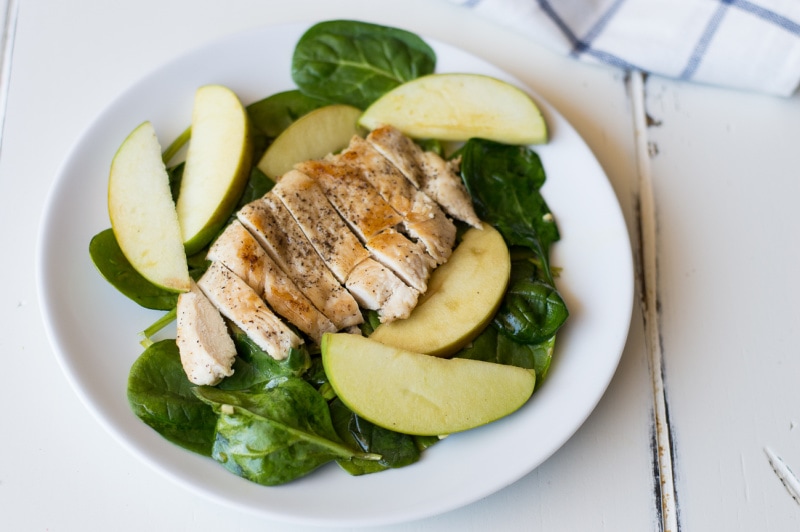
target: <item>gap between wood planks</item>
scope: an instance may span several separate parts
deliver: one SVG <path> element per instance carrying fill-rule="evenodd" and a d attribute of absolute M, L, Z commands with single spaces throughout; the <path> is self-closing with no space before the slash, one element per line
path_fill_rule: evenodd
<path fill-rule="evenodd" d="M 679 532 L 680 528 L 677 496 L 674 479 L 674 444 L 669 416 L 668 404 L 664 382 L 664 369 L 660 325 L 660 304 L 658 288 L 657 233 L 657 220 L 650 161 L 658 152 L 648 138 L 648 127 L 658 125 L 646 112 L 645 100 L 646 94 L 645 73 L 632 70 L 627 78 L 627 90 L 632 103 L 638 178 L 636 219 L 638 234 L 638 250 L 637 272 L 645 330 L 645 340 L 651 377 L 654 409 L 653 416 L 652 436 L 654 487 L 660 531 L 665 532 Z"/>

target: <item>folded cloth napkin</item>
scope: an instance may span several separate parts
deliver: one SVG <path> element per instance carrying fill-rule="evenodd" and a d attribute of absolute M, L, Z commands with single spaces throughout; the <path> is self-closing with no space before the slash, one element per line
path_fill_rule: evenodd
<path fill-rule="evenodd" d="M 629 70 L 638 70 L 677 79 L 785 96 L 792 95 L 800 82 L 800 1 L 796 0 L 450 0 L 529 36 L 546 46 L 586 61 L 603 63 Z"/>

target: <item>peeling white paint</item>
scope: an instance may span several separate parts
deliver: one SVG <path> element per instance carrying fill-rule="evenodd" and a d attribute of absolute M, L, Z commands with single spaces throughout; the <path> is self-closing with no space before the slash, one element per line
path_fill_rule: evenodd
<path fill-rule="evenodd" d="M 663 367 L 658 314 L 657 269 L 657 220 L 650 160 L 655 155 L 652 151 L 647 136 L 648 121 L 645 106 L 645 96 L 644 75 L 640 72 L 631 72 L 629 90 L 632 103 L 639 183 L 638 190 L 640 205 L 639 221 L 640 241 L 642 306 L 645 319 L 646 343 L 649 357 L 654 405 L 656 443 L 661 501 L 661 529 L 665 532 L 678 532 L 678 515 L 673 474 L 672 453 L 663 376 Z"/>
<path fill-rule="evenodd" d="M 800 480 L 792 471 L 784 461 L 769 448 L 765 446 L 764 450 L 768 460 L 773 470 L 786 489 L 795 501 L 800 505 Z"/>

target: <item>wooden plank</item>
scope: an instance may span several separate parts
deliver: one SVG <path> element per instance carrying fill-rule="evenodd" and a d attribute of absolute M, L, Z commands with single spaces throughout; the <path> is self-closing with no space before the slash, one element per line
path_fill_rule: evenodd
<path fill-rule="evenodd" d="M 648 136 L 648 118 L 645 108 L 644 74 L 636 71 L 630 73 L 629 90 L 632 103 L 638 170 L 638 197 L 639 201 L 637 234 L 638 234 L 639 282 L 641 294 L 641 302 L 652 387 L 654 411 L 653 417 L 654 455 L 653 459 L 656 464 L 656 482 L 660 514 L 659 519 L 662 530 L 666 532 L 678 532 L 678 504 L 675 494 L 673 472 L 673 458 L 671 432 L 663 376 L 663 355 L 661 347 L 661 339 L 657 280 L 658 276 L 657 237 L 657 208 L 653 188 L 651 161 L 652 154 Z"/>
<path fill-rule="evenodd" d="M 798 245 L 800 181 L 800 151 L 797 147 L 800 119 L 800 97 L 782 99 L 649 78 L 647 86 L 647 111 L 657 125 L 648 130 L 653 149 L 652 172 L 658 215 L 659 307 L 665 383 L 675 444 L 675 482 L 683 527 L 690 530 L 796 530 L 800 524 L 800 508 L 792 493 L 800 466 L 800 387 L 796 378 L 800 372 L 798 317 L 800 313 L 800 249 Z"/>

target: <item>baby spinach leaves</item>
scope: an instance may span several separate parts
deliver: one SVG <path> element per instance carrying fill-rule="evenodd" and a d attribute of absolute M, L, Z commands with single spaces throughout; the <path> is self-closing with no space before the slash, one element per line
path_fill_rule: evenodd
<path fill-rule="evenodd" d="M 169 310 L 175 307 L 178 295 L 154 285 L 135 270 L 121 250 L 112 229 L 109 228 L 99 233 L 92 238 L 89 245 L 90 257 L 98 270 L 106 280 L 126 296 L 145 308 L 157 310 Z"/>
<path fill-rule="evenodd" d="M 536 374 L 536 389 L 544 382 L 551 363 L 556 337 L 554 336 L 541 343 L 531 344 L 520 343 L 499 332 L 497 328 L 490 326 L 485 329 L 469 346 L 458 353 L 458 357 L 516 366 L 534 370 Z"/>
<path fill-rule="evenodd" d="M 545 181 L 545 173 L 539 157 L 535 152 L 524 146 L 514 146 L 481 139 L 470 139 L 461 150 L 462 161 L 461 168 L 463 180 L 472 197 L 478 216 L 498 229 L 509 244 L 528 247 L 536 252 L 542 264 L 545 279 L 552 284 L 553 280 L 549 262 L 549 247 L 560 238 L 554 218 L 540 192 L 541 187 Z"/>
<path fill-rule="evenodd" d="M 352 460 L 365 470 L 369 470 L 368 464 L 381 456 L 342 441 L 333 426 L 327 401 L 312 385 L 301 377 L 311 365 L 306 350 L 294 350 L 285 361 L 275 361 L 241 334 L 237 334 L 237 358 L 234 375 L 218 387 L 196 386 L 188 381 L 181 364 L 179 352 L 175 340 L 163 340 L 153 344 L 133 363 L 128 380 L 128 400 L 134 414 L 168 440 L 191 451 L 211 457 L 236 474 L 260 484 L 273 485 L 284 483 L 304 475 L 325 463 L 336 459 L 345 464 Z"/>
<path fill-rule="evenodd" d="M 337 398 L 330 402 L 330 409 L 334 427 L 342 440 L 352 447 L 359 449 L 371 456 L 376 455 L 377 459 L 366 460 L 358 457 L 346 460 L 338 460 L 340 466 L 352 475 L 361 475 L 381 471 L 386 469 L 403 467 L 419 460 L 421 449 L 413 436 L 399 433 L 377 426 L 354 413 Z"/>
<path fill-rule="evenodd" d="M 527 344 L 535 344 L 543 342 L 555 334 L 560 327 L 566 320 L 568 313 L 566 305 L 555 287 L 543 281 L 532 279 L 525 279 L 516 282 L 509 288 L 501 307 L 493 322 L 497 328 L 516 341 Z"/>
<path fill-rule="evenodd" d="M 293 348 L 286 359 L 279 361 L 273 358 L 259 347 L 242 331 L 237 328 L 233 334 L 234 341 L 238 355 L 233 366 L 234 374 L 221 382 L 217 387 L 227 390 L 242 390 L 271 380 L 278 377 L 304 375 L 311 365 L 310 356 L 306 348 Z"/>
<path fill-rule="evenodd" d="M 211 455 L 217 417 L 212 408 L 198 399 L 192 391 L 195 387 L 187 378 L 181 364 L 179 351 L 175 340 L 163 340 L 151 345 L 134 363 L 129 373 L 127 395 L 130 406 L 134 414 L 168 440 L 191 451 L 207 456 Z"/>
<path fill-rule="evenodd" d="M 568 318 L 569 313 L 566 305 L 555 286 L 549 255 L 550 246 L 560 238 L 555 220 L 540 191 L 547 179 L 539 156 L 527 147 L 507 145 L 481 139 L 471 139 L 460 149 L 462 178 L 473 199 L 478 216 L 498 229 L 512 248 L 512 268 L 508 291 L 492 323 L 460 356 L 510 364 L 537 370 L 537 386 L 542 382 L 550 364 L 556 333 Z"/>
<path fill-rule="evenodd" d="M 358 456 L 366 458 L 365 454 L 355 452 L 341 442 L 332 426 L 327 403 L 310 384 L 297 377 L 278 377 L 244 391 L 226 391 L 206 386 L 194 388 L 195 393 L 201 400 L 210 405 L 218 415 L 212 456 L 228 470 L 251 481 L 265 485 L 278 485 L 302 476 L 333 459 L 348 459 Z"/>
<path fill-rule="evenodd" d="M 290 125 L 298 119 L 311 111 L 329 104 L 326 100 L 312 97 L 298 90 L 289 90 L 272 95 L 249 105 L 247 111 L 253 127 L 260 133 L 273 140 Z"/>
<path fill-rule="evenodd" d="M 561 327 L 568 317 L 568 309 L 554 285 L 545 280 L 542 264 L 533 250 L 516 246 L 512 251 L 512 263 L 509 287 L 502 304 L 493 321 L 494 326 L 500 330 L 507 336 L 521 343 L 534 344 L 544 342 L 555 335 L 556 331 Z"/>
<path fill-rule="evenodd" d="M 349 104 L 364 109 L 380 96 L 402 83 L 434 71 L 436 60 L 435 51 L 418 36 L 404 30 L 357 21 L 335 20 L 320 23 L 310 28 L 297 43 L 292 60 L 292 77 L 299 89 L 307 95 L 330 101 Z"/>

